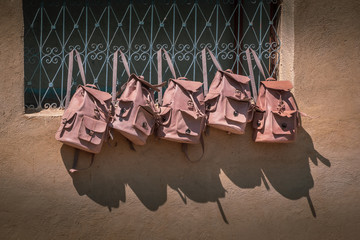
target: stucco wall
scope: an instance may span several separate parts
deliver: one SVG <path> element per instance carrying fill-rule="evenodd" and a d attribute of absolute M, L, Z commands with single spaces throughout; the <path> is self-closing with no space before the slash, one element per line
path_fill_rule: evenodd
<path fill-rule="evenodd" d="M 297 101 L 301 109 L 315 118 L 305 118 L 296 143 L 287 145 L 255 144 L 251 142 L 251 129 L 243 136 L 230 135 L 211 129 L 210 135 L 205 138 L 206 146 L 205 156 L 201 162 L 192 164 L 185 160 L 178 144 L 151 138 L 146 146 L 137 148 L 137 152 L 130 151 L 125 140 L 116 134 L 117 147 L 110 147 L 105 144 L 101 154 L 97 155 L 93 166 L 90 170 L 71 176 L 66 172 L 71 163 L 73 150 L 55 141 L 54 135 L 60 120 L 59 116 L 23 115 L 23 57 L 21 0 L 2 0 L 0 4 L 0 66 L 1 78 L 0 99 L 0 235 L 2 239 L 238 239 L 357 239 L 360 232 L 360 182 L 359 143 L 360 85 L 357 78 L 360 74 L 360 40 L 359 2 L 354 0 L 340 3 L 334 0 L 311 1 L 307 0 L 285 1 L 281 33 L 283 37 L 281 79 L 289 79 L 294 82 Z M 85 165 L 90 158 L 84 153 L 80 159 Z"/>

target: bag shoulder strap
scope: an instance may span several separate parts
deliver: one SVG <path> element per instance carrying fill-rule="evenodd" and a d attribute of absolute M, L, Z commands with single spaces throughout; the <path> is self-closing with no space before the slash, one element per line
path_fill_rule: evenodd
<path fill-rule="evenodd" d="M 71 90 L 72 84 L 72 80 L 74 55 L 74 51 L 75 51 L 78 65 L 83 85 L 86 85 L 85 75 L 83 65 L 79 52 L 75 49 L 73 49 L 69 54 L 68 74 L 67 81 L 67 90 L 65 102 L 65 110 L 68 106 L 70 101 Z"/>
<path fill-rule="evenodd" d="M 166 60 L 168 64 L 170 70 L 174 79 L 176 79 L 176 75 L 175 71 L 174 66 L 168 53 L 165 49 L 162 48 L 157 51 L 157 55 L 158 73 L 158 86 L 162 86 L 163 85 L 162 80 L 162 51 L 164 52 Z M 161 89 L 158 93 L 158 100 L 160 104 L 162 101 L 162 92 Z"/>
<path fill-rule="evenodd" d="M 251 83 L 252 92 L 253 94 L 253 98 L 256 103 L 257 99 L 257 92 L 255 80 L 253 67 L 252 65 L 251 54 L 253 55 L 255 62 L 260 72 L 265 79 L 266 79 L 265 73 L 261 64 L 260 60 L 257 55 L 255 51 L 251 48 L 249 47 L 246 51 L 246 56 L 249 69 L 249 75 Z"/>
<path fill-rule="evenodd" d="M 123 52 L 119 49 L 115 51 L 113 58 L 113 71 L 112 88 L 112 102 L 115 102 L 116 100 L 116 84 L 117 76 L 118 58 L 118 53 L 120 52 L 121 57 L 123 64 L 128 76 L 130 77 L 130 68 L 126 58 Z"/>
<path fill-rule="evenodd" d="M 208 91 L 208 79 L 207 72 L 206 55 L 206 50 L 208 51 L 213 62 L 217 69 L 217 70 L 222 71 L 222 69 L 219 63 L 213 53 L 206 47 L 202 50 L 202 64 L 203 78 L 204 90 L 204 94 L 207 95 Z"/>

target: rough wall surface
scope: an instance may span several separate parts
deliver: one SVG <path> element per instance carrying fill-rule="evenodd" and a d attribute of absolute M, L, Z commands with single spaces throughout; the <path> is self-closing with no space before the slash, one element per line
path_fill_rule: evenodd
<path fill-rule="evenodd" d="M 117 147 L 104 146 L 102 153 L 97 155 L 93 166 L 90 170 L 71 176 L 65 171 L 70 167 L 73 150 L 55 141 L 54 137 L 60 118 L 55 116 L 23 115 L 23 57 L 21 0 L 2 0 L 0 4 L 0 69 L 1 75 L 0 104 L 0 235 L 2 239 L 342 239 L 357 239 L 360 231 L 360 171 L 359 155 L 360 85 L 356 79 L 360 74 L 360 24 L 359 17 L 360 7 L 358 1 L 339 2 L 334 0 L 297 0 L 290 4 L 294 11 L 294 42 L 282 45 L 283 50 L 293 51 L 293 69 L 286 70 L 286 77 L 294 76 L 296 98 L 301 109 L 315 118 L 305 118 L 296 143 L 287 145 L 255 144 L 251 142 L 251 129 L 243 136 L 229 135 L 212 129 L 209 136 L 205 137 L 206 151 L 204 159 L 200 163 L 190 164 L 184 158 L 178 144 L 151 138 L 146 146 L 137 148 L 137 152 L 130 151 L 126 142 L 121 136 L 115 135 Z M 80 157 L 81 164 L 86 165 L 91 157 L 83 153 Z M 189 150 L 196 152 L 196 147 Z"/>

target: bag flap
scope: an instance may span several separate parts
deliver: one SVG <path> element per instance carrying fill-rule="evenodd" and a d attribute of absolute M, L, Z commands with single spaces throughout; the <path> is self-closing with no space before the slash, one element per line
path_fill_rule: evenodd
<path fill-rule="evenodd" d="M 133 124 L 136 128 L 148 136 L 150 135 L 154 126 L 155 122 L 155 120 L 154 115 L 147 111 L 144 107 L 140 106 L 138 108 L 136 117 Z"/>
<path fill-rule="evenodd" d="M 99 90 L 84 86 L 81 86 L 81 87 L 95 98 L 101 102 L 105 102 L 111 100 L 112 97 L 111 96 L 109 93 L 105 92 Z"/>
<path fill-rule="evenodd" d="M 287 111 L 280 112 L 276 111 L 272 111 L 273 114 L 283 117 L 292 117 L 295 112 L 296 114 L 297 110 L 289 110 Z"/>
<path fill-rule="evenodd" d="M 249 101 L 245 101 L 239 100 L 235 98 L 235 99 L 232 97 L 227 97 L 225 114 L 225 118 L 229 120 L 242 123 L 246 123 L 247 121 L 248 112 L 250 104 L 250 102 Z"/>
<path fill-rule="evenodd" d="M 126 118 L 128 117 L 133 107 L 133 101 L 122 101 L 122 100 L 118 102 L 116 110 L 116 115 L 117 117 Z"/>
<path fill-rule="evenodd" d="M 273 115 L 272 130 L 273 134 L 284 135 L 292 134 L 295 132 L 296 122 L 296 114 L 294 114 L 298 111 L 286 111 L 282 113 L 277 113 L 279 112 L 272 111 Z"/>
<path fill-rule="evenodd" d="M 177 79 L 171 79 L 171 80 L 185 89 L 192 92 L 196 92 L 197 91 L 202 87 L 203 83 L 194 81 L 184 80 L 179 80 L 179 78 Z"/>
<path fill-rule="evenodd" d="M 221 72 L 225 75 L 234 80 L 240 83 L 244 84 L 248 84 L 248 83 L 250 80 L 250 78 L 246 76 L 241 75 L 232 73 L 233 72 L 225 71 L 219 71 Z"/>
<path fill-rule="evenodd" d="M 135 80 L 139 81 L 148 88 L 158 92 L 161 91 L 158 89 L 162 86 L 157 86 L 153 85 L 146 81 L 145 80 L 142 76 L 139 76 L 135 74 L 131 74 L 128 81 L 130 81 L 132 79 L 137 79 Z M 164 83 L 165 85 L 165 82 Z"/>
<path fill-rule="evenodd" d="M 107 125 L 107 123 L 106 122 L 94 119 L 87 116 L 83 116 L 83 120 L 82 121 L 85 127 L 88 129 L 98 133 L 102 133 L 105 132 Z"/>
<path fill-rule="evenodd" d="M 213 93 L 215 92 L 210 92 L 206 95 L 205 100 L 205 102 L 209 100 L 217 98 L 220 94 L 219 92 Z"/>
<path fill-rule="evenodd" d="M 192 111 L 179 110 L 178 112 L 176 121 L 177 125 L 177 132 L 184 135 L 194 136 L 198 136 L 200 135 L 205 123 L 204 119 L 206 119 L 202 116 L 199 116 L 196 112 Z"/>
<path fill-rule="evenodd" d="M 235 95 L 236 96 L 225 96 L 229 99 L 232 99 L 236 101 L 249 102 L 253 99 L 249 98 L 243 98 L 241 99 Z"/>
<path fill-rule="evenodd" d="M 172 108 L 168 107 L 160 107 L 160 115 L 159 113 L 160 117 L 161 125 L 166 125 L 170 122 L 171 118 L 171 116 Z"/>
<path fill-rule="evenodd" d="M 293 87 L 292 83 L 289 81 L 261 81 L 262 84 L 267 88 L 273 89 L 277 90 L 290 91 Z"/>

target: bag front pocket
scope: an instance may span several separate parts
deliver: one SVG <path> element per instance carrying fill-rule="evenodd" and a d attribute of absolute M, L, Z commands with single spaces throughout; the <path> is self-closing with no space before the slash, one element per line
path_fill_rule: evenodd
<path fill-rule="evenodd" d="M 277 111 L 272 111 L 273 118 L 272 125 L 272 130 L 273 134 L 284 135 L 292 134 L 295 133 L 296 121 L 296 110 L 292 111 L 284 111 L 283 113 L 275 112 Z"/>
<path fill-rule="evenodd" d="M 247 122 L 248 112 L 250 104 L 251 103 L 247 100 L 240 100 L 236 98 L 232 97 L 227 97 L 226 99 L 226 103 L 225 118 L 229 120 L 241 123 L 245 123 Z"/>
<path fill-rule="evenodd" d="M 107 123 L 102 121 L 91 118 L 87 116 L 83 116 L 81 124 L 79 131 L 79 136 L 78 134 L 79 139 L 89 142 L 95 145 L 101 144 L 105 132 L 107 127 Z"/>
<path fill-rule="evenodd" d="M 120 120 L 128 118 L 133 107 L 133 102 L 131 101 L 119 101 L 118 104 L 118 110 L 116 112 L 116 116 L 119 117 Z"/>
<path fill-rule="evenodd" d="M 133 125 L 139 130 L 145 134 L 145 135 L 149 136 L 151 133 L 155 123 L 155 120 L 154 115 L 153 115 L 147 111 L 144 107 L 140 106 L 139 105 L 137 112 Z"/>
<path fill-rule="evenodd" d="M 196 112 L 192 111 L 179 110 L 177 113 L 176 121 L 177 125 L 177 132 L 184 135 L 195 136 L 199 136 L 204 127 L 205 123 L 205 117 L 201 116 L 198 116 Z"/>

